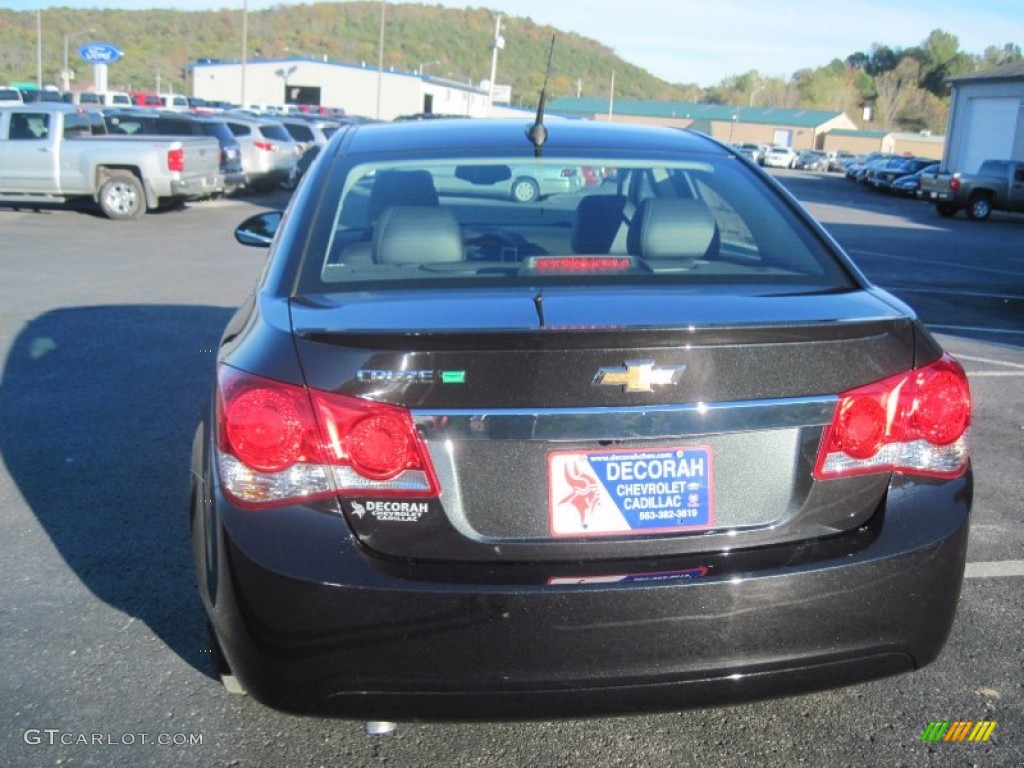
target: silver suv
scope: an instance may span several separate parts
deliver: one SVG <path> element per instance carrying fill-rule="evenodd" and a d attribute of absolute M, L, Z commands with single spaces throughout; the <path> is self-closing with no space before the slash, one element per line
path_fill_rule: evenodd
<path fill-rule="evenodd" d="M 275 120 L 225 113 L 217 117 L 226 123 L 241 147 L 242 163 L 249 187 L 259 193 L 269 193 L 290 177 L 300 154 L 297 144 L 281 123 Z"/>

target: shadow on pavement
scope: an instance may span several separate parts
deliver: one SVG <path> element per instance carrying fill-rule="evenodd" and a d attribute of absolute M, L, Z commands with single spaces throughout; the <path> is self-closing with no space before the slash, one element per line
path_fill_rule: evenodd
<path fill-rule="evenodd" d="M 192 572 L 188 512 L 189 451 L 193 432 L 213 381 L 215 346 L 233 310 L 207 306 L 147 306 L 65 308 L 43 314 L 24 328 L 12 346 L 0 383 L 0 452 L 14 482 L 65 561 L 87 588 L 107 604 L 142 621 L 184 661 L 210 675 L 210 662 L 200 653 L 205 641 L 204 622 Z"/>

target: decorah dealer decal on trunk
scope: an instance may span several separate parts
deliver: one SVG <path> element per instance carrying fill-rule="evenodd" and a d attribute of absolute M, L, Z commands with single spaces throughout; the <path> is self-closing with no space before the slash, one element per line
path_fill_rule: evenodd
<path fill-rule="evenodd" d="M 589 452 L 552 452 L 548 457 L 549 522 L 551 535 L 559 536 L 584 536 L 623 533 L 650 533 L 708 528 L 713 524 L 712 452 L 706 445 L 689 447 Z"/>

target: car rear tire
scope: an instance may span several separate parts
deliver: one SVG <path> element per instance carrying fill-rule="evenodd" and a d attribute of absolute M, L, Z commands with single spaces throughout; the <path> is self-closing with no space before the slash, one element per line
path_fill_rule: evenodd
<path fill-rule="evenodd" d="M 535 201 L 539 196 L 539 185 L 532 179 L 523 177 L 515 180 L 512 186 L 511 194 L 513 201 L 521 203 L 527 203 Z"/>
<path fill-rule="evenodd" d="M 979 193 L 975 193 L 968 202 L 967 213 L 970 219 L 979 221 L 987 219 L 992 211 L 992 204 L 991 199 L 987 194 Z"/>
<path fill-rule="evenodd" d="M 146 203 L 144 191 L 141 181 L 131 173 L 116 173 L 107 177 L 100 189 L 98 200 L 101 210 L 106 217 L 115 220 L 126 220 L 137 219 L 146 213 Z"/>
<path fill-rule="evenodd" d="M 947 218 L 953 217 L 957 212 L 957 207 L 950 203 L 936 203 L 936 209 L 940 216 Z"/>

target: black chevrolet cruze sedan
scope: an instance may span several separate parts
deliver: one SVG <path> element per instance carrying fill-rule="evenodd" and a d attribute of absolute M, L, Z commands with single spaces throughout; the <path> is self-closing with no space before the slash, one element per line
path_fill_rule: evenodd
<path fill-rule="evenodd" d="M 912 670 L 934 661 L 950 633 L 963 575 L 972 492 L 969 456 L 970 397 L 966 376 L 904 305 L 866 280 L 824 230 L 782 188 L 732 150 L 700 134 L 674 129 L 551 119 L 539 131 L 526 120 L 454 120 L 347 126 L 321 152 L 285 212 L 255 215 L 235 231 L 240 242 L 270 247 L 260 284 L 222 334 L 210 406 L 195 435 L 191 472 L 191 518 L 198 583 L 223 679 L 276 709 L 372 720 L 549 718 L 681 709 L 805 692 Z M 528 199 L 515 193 L 525 178 L 544 178 L 576 168 L 593 184 Z"/>

